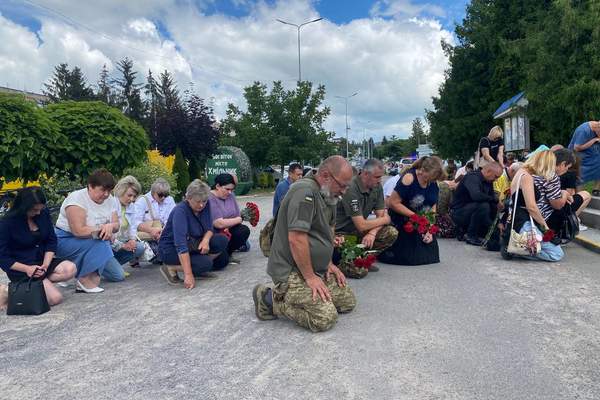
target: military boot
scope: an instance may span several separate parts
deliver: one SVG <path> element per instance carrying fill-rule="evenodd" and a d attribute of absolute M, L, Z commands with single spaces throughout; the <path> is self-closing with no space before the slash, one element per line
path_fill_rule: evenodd
<path fill-rule="evenodd" d="M 255 308 L 255 313 L 258 319 L 263 321 L 277 319 L 273 312 L 273 308 L 270 304 L 265 301 L 265 296 L 270 289 L 265 285 L 259 284 L 254 287 L 253 292 L 253 297 Z"/>

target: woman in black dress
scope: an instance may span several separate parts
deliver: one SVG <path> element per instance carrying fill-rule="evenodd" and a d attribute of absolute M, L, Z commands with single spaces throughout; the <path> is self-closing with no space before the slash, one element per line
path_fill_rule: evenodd
<path fill-rule="evenodd" d="M 439 263 L 439 248 L 435 236 L 430 233 L 421 234 L 415 231 L 409 233 L 405 231 L 404 226 L 409 220 L 410 216 L 414 214 L 428 211 L 435 212 L 439 192 L 437 181 L 443 179 L 445 175 L 443 170 L 442 161 L 437 157 L 422 157 L 414 163 L 412 167 L 402 175 L 389 199 L 389 212 L 392 222 L 399 232 L 398 237 L 394 244 L 378 257 L 379 261 L 390 264 L 405 265 L 419 265 Z"/>

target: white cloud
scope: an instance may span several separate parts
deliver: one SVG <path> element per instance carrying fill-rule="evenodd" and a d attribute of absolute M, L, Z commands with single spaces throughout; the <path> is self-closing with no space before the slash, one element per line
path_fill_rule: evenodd
<path fill-rule="evenodd" d="M 127 56 L 133 59 L 143 77 L 150 68 L 157 74 L 166 68 L 174 74 L 182 91 L 191 80 L 198 94 L 213 101 L 218 114 L 222 117 L 229 101 L 243 106 L 243 87 L 257 80 L 264 82 L 282 80 L 286 86 L 293 87 L 297 78 L 297 38 L 295 28 L 276 22 L 276 18 L 299 23 L 320 17 L 311 2 L 306 0 L 280 1 L 274 4 L 241 2 L 250 10 L 247 16 L 239 18 L 218 14 L 209 15 L 189 3 L 174 0 L 126 1 L 109 0 L 88 4 L 63 0 L 46 0 L 44 5 L 72 19 L 71 23 L 47 11 L 38 16 L 42 24 L 39 35 L 43 42 L 40 46 L 35 34 L 0 16 L 0 84 L 21 88 L 26 81 L 31 89 L 38 89 L 50 76 L 54 65 L 63 62 L 80 66 L 91 83 L 95 82 L 104 62 L 113 70 L 115 62 Z M 362 139 L 364 126 L 367 134 L 404 136 L 409 133 L 411 120 L 422 115 L 442 81 L 447 62 L 440 45 L 441 40 L 452 42 L 454 37 L 436 21 L 415 16 L 422 12 L 414 8 L 391 19 L 375 17 L 354 20 L 347 24 L 338 25 L 326 20 L 302 27 L 302 78 L 326 85 L 328 95 L 326 101 L 333 111 L 326 126 L 342 137 L 345 133 L 345 104 L 333 96 L 360 93 L 349 101 L 350 137 Z M 412 5 L 408 2 L 383 1 L 379 6 L 382 15 L 396 9 L 398 3 Z"/>

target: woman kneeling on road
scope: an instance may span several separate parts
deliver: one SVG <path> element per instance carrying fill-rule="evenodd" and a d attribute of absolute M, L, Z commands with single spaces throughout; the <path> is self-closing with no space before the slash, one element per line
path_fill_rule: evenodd
<path fill-rule="evenodd" d="M 113 254 L 111 243 L 114 233 L 118 231 L 119 225 L 117 214 L 114 209 L 114 200 L 110 198 L 110 194 L 115 185 L 115 181 L 113 175 L 105 169 L 100 169 L 93 172 L 88 178 L 88 187 L 70 193 L 62 203 L 55 231 L 58 239 L 57 250 L 57 256 L 75 262 L 78 269 L 76 287 L 76 292 L 91 293 L 100 293 L 104 291 L 99 285 L 102 276 L 112 277 L 115 271 L 111 270 Z"/>
<path fill-rule="evenodd" d="M 118 216 L 119 222 L 119 230 L 115 235 L 115 239 L 112 244 L 114 256 L 110 263 L 110 268 L 105 269 L 104 277 L 108 280 L 117 281 L 121 281 L 127 276 L 122 266 L 129 262 L 132 267 L 139 267 L 139 262 L 136 260 L 143 255 L 145 250 L 144 244 L 140 241 L 136 241 L 136 228 L 133 222 L 135 218 L 135 206 L 134 202 L 136 198 L 141 191 L 141 186 L 135 177 L 128 175 L 119 180 L 114 189 L 114 200 L 115 210 Z M 112 276 L 107 276 L 107 270 L 112 271 Z"/>
<path fill-rule="evenodd" d="M 230 255 L 235 251 L 245 245 L 250 234 L 250 230 L 247 226 L 242 224 L 243 220 L 241 216 L 240 210 L 233 192 L 236 186 L 236 181 L 233 175 L 227 173 L 223 173 L 215 177 L 215 183 L 211 192 L 209 199 L 214 228 L 219 232 L 225 234 L 229 233 L 230 236 L 227 250 Z M 238 263 L 237 261 L 229 260 L 233 263 Z"/>
<path fill-rule="evenodd" d="M 59 289 L 52 283 L 66 281 L 73 278 L 76 272 L 76 267 L 74 263 L 53 257 L 56 251 L 57 240 L 50 215 L 45 207 L 46 199 L 40 187 L 29 187 L 19 191 L 11 208 L 8 212 L 0 221 L 0 265 L 12 282 L 16 282 L 28 278 L 42 279 L 49 305 L 55 305 L 61 302 L 63 298 Z"/>
<path fill-rule="evenodd" d="M 162 260 L 166 265 L 161 266 L 160 272 L 171 285 L 181 283 L 176 271 L 182 271 L 184 275 L 184 287 L 190 289 L 195 286 L 195 277 L 206 276 L 209 271 L 223 269 L 228 263 L 229 257 L 227 251 L 228 239 L 223 235 L 214 233 L 211 217 L 211 212 L 208 200 L 210 188 L 203 182 L 196 178 L 187 188 L 184 200 L 173 209 L 162 232 L 159 243 L 159 253 Z"/>

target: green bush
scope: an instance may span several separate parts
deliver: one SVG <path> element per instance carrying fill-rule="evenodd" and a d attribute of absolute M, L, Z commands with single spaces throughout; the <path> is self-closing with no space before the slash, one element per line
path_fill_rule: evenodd
<path fill-rule="evenodd" d="M 164 178 L 169 184 L 171 188 L 171 195 L 178 198 L 179 192 L 177 185 L 177 175 L 172 173 L 166 168 L 146 161 L 146 162 L 134 167 L 128 168 L 123 171 L 123 176 L 131 175 L 137 178 L 141 185 L 143 193 L 147 193 L 150 189 L 153 182 L 158 178 Z"/>
<path fill-rule="evenodd" d="M 268 177 L 270 174 L 266 172 L 260 172 L 258 175 L 258 187 L 263 188 L 267 188 L 269 184 Z"/>
<path fill-rule="evenodd" d="M 45 109 L 46 115 L 59 126 L 61 131 L 66 137 L 67 149 L 61 154 L 62 170 L 72 175 L 87 176 L 92 170 L 103 167 L 107 169 L 116 176 L 121 175 L 126 168 L 135 166 L 147 158 L 146 150 L 148 146 L 148 139 L 142 127 L 124 115 L 120 111 L 101 102 L 79 102 L 67 101 L 49 105 Z"/>
<path fill-rule="evenodd" d="M 21 178 L 26 181 L 32 181 L 37 179 L 40 172 L 46 172 L 62 166 L 63 161 L 62 156 L 66 150 L 67 139 L 61 133 L 57 124 L 50 120 L 44 112 L 32 102 L 27 100 L 20 96 L 0 94 L 0 175 L 6 182 Z M 0 178 L 0 188 L 3 183 Z"/>

